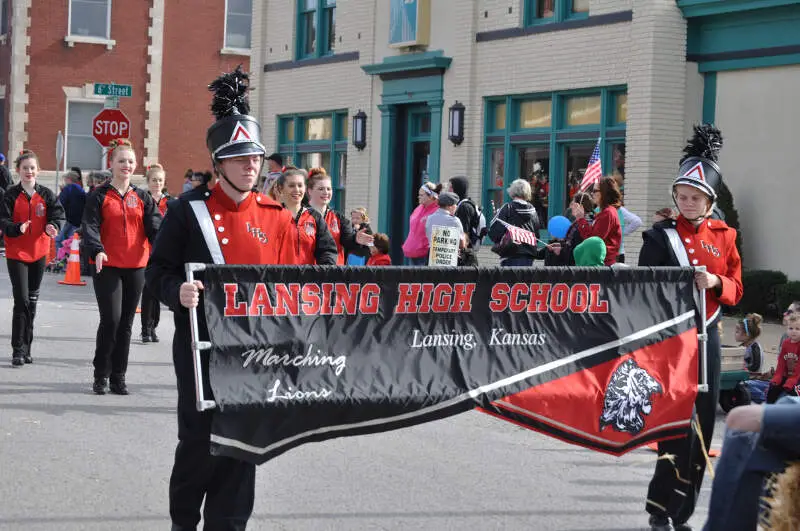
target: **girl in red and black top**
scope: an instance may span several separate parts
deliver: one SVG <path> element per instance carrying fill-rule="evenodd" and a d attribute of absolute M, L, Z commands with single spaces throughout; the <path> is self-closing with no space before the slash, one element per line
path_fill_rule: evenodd
<path fill-rule="evenodd" d="M 83 242 L 89 256 L 95 263 L 94 287 L 100 314 L 94 361 L 94 377 L 93 392 L 105 395 L 107 383 L 112 394 L 128 394 L 125 380 L 133 321 L 144 283 L 144 269 L 150 254 L 150 244 L 154 239 L 160 225 L 161 217 L 155 202 L 148 192 L 130 185 L 130 179 L 136 167 L 136 156 L 129 141 L 122 139 L 113 142 L 110 150 L 112 179 L 108 183 L 98 186 L 87 198 L 82 224 Z"/>
<path fill-rule="evenodd" d="M 583 240 L 593 236 L 600 237 L 605 243 L 607 252 L 604 264 L 608 267 L 616 262 L 622 238 L 622 232 L 618 209 L 621 205 L 621 194 L 615 180 L 611 177 L 604 177 L 593 185 L 592 191 L 593 195 L 593 200 L 600 210 L 591 224 L 585 217 L 586 212 L 581 204 L 573 202 L 570 206 L 580 235 Z"/>
<path fill-rule="evenodd" d="M 141 339 L 143 343 L 156 342 L 160 342 L 156 333 L 156 329 L 160 321 L 160 304 L 156 298 L 152 296 L 146 285 L 142 291 L 141 304 Z M 163 168 L 160 164 L 153 164 L 148 167 L 145 175 L 149 193 L 157 207 L 162 217 L 166 214 L 167 207 L 167 203 L 171 198 L 168 194 L 164 193 L 165 183 L 165 172 Z"/>
<path fill-rule="evenodd" d="M 337 247 L 327 225 L 319 212 L 302 204 L 306 189 L 306 173 L 303 169 L 289 168 L 278 177 L 274 188 L 284 205 L 292 215 L 297 232 L 297 264 L 304 265 L 337 265 Z"/>
<path fill-rule="evenodd" d="M 309 171 L 307 181 L 309 205 L 322 215 L 336 244 L 338 253 L 336 265 L 345 265 L 345 255 L 358 250 L 362 253 L 369 251 L 360 247 L 373 243 L 373 237 L 367 233 L 366 228 L 363 228 L 357 232 L 353 229 L 352 222 L 340 213 L 329 208 L 329 204 L 332 198 L 332 186 L 331 179 L 324 168 L 313 168 Z"/>
<path fill-rule="evenodd" d="M 14 162 L 21 181 L 7 190 L 0 205 L 0 230 L 5 236 L 7 263 L 14 301 L 12 315 L 12 366 L 20 367 L 27 363 L 32 363 L 31 346 L 35 313 L 47 255 L 51 245 L 51 240 L 56 237 L 65 220 L 65 212 L 52 191 L 36 182 L 39 171 L 38 157 L 31 151 L 25 149 Z"/>

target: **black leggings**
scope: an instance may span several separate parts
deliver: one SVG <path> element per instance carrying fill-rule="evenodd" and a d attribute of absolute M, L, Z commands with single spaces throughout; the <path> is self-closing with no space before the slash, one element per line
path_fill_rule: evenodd
<path fill-rule="evenodd" d="M 144 268 L 120 268 L 104 266 L 100 273 L 94 275 L 93 283 L 100 315 L 100 321 L 97 334 L 94 362 L 94 377 L 111 377 L 113 381 L 125 376 L 127 368 L 132 327 L 144 283 Z"/>
<path fill-rule="evenodd" d="M 7 258 L 7 265 L 13 293 L 12 330 L 11 342 L 13 353 L 18 355 L 30 354 L 30 347 L 33 337 L 33 327 L 40 287 L 44 272 L 46 259 L 45 256 L 37 261 L 29 263 Z"/>
<path fill-rule="evenodd" d="M 161 309 L 159 300 L 154 297 L 146 286 L 145 286 L 142 292 L 141 301 L 141 319 L 142 333 L 144 334 L 155 331 L 160 321 L 160 311 Z"/>

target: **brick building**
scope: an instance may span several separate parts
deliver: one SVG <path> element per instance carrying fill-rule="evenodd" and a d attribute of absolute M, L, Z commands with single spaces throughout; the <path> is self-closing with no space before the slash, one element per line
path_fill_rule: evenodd
<path fill-rule="evenodd" d="M 547 216 L 561 215 L 599 137 L 604 171 L 624 174 L 626 206 L 648 221 L 655 210 L 671 204 L 669 190 L 683 146 L 694 122 L 710 121 L 718 123 L 727 142 L 720 158 L 725 180 L 733 192 L 743 227 L 745 266 L 778 269 L 800 279 L 800 250 L 772 237 L 791 212 L 794 162 L 792 145 L 799 136 L 797 90 L 800 85 L 800 2 L 796 0 L 763 1 L 675 0 L 347 0 L 266 0 L 254 3 L 252 62 L 257 73 L 255 107 L 263 126 L 265 142 L 300 166 L 325 165 L 333 176 L 338 209 L 366 206 L 379 230 L 390 233 L 395 253 L 403 240 L 419 183 L 428 178 L 437 181 L 462 173 L 470 177 L 470 195 L 489 212 L 505 200 L 503 189 L 518 176 L 538 182 L 540 212 Z M 450 109 L 458 102 L 465 106 L 462 143 L 449 140 Z M 353 147 L 352 118 L 362 109 L 367 114 L 366 147 Z M 628 261 L 636 261 L 642 238 L 638 233 L 625 239 Z"/>
<path fill-rule="evenodd" d="M 91 119 L 107 104 L 105 97 L 94 95 L 94 83 L 113 83 L 132 86 L 132 96 L 120 98 L 119 107 L 131 121 L 130 137 L 139 157 L 140 168 L 157 161 L 167 169 L 169 189 L 179 192 L 185 168 L 211 169 L 205 142 L 205 130 L 213 122 L 209 110 L 210 97 L 205 85 L 221 72 L 241 63 L 249 67 L 252 0 L 217 0 L 203 3 L 192 0 L 0 0 L 0 152 L 14 154 L 24 147 L 38 152 L 44 173 L 42 180 L 54 184 L 57 133 L 61 131 L 65 138 L 65 156 L 60 170 L 76 165 L 86 170 L 103 168 L 102 149 L 91 136 Z"/>

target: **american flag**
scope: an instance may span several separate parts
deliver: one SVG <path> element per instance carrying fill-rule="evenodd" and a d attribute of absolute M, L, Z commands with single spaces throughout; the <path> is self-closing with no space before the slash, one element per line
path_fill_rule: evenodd
<path fill-rule="evenodd" d="M 502 220 L 498 219 L 498 221 L 505 226 L 512 240 L 516 244 L 527 244 L 536 247 L 537 239 L 533 232 L 512 225 Z"/>
<path fill-rule="evenodd" d="M 602 175 L 600 152 L 600 139 L 598 139 L 597 143 L 591 155 L 583 178 L 580 185 L 580 191 L 585 191 L 591 188 L 595 183 L 599 181 Z"/>

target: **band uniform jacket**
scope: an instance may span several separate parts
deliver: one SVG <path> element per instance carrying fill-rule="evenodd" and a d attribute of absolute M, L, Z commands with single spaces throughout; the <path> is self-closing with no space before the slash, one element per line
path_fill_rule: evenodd
<path fill-rule="evenodd" d="M 180 303 L 179 295 L 180 285 L 186 281 L 185 264 L 191 262 L 213 264 L 212 256 L 190 202 L 195 201 L 204 202 L 214 226 L 215 234 L 226 263 L 233 264 L 295 264 L 296 234 L 290 212 L 268 197 L 253 192 L 238 206 L 217 186 L 211 191 L 202 186 L 187 192 L 170 202 L 145 272 L 146 287 L 160 301 L 174 312 L 175 331 L 173 341 L 173 359 L 178 385 L 178 435 L 181 440 L 209 440 L 211 412 L 200 413 L 196 410 L 189 313 Z M 197 311 L 200 340 L 208 340 L 202 296 Z M 204 384 L 210 395 L 210 383 L 205 369 Z M 208 351 L 202 353 L 202 363 L 208 367 Z M 203 281 L 202 271 L 195 274 L 197 280 Z"/>
<path fill-rule="evenodd" d="M 130 185 L 123 195 L 109 182 L 96 187 L 87 197 L 82 220 L 82 244 L 92 263 L 99 252 L 104 252 L 108 258 L 104 265 L 110 267 L 135 269 L 145 267 L 151 250 L 151 245 L 160 226 L 162 217 L 149 191 Z"/>
<path fill-rule="evenodd" d="M 337 245 L 320 213 L 313 208 L 302 206 L 300 210 L 293 220 L 297 233 L 297 245 L 296 249 L 297 259 L 296 264 L 319 265 L 337 265 L 338 255 Z"/>
<path fill-rule="evenodd" d="M 62 227 L 65 220 L 65 213 L 55 194 L 48 188 L 36 183 L 34 187 L 34 194 L 30 197 L 23 189 L 21 183 L 14 184 L 6 191 L 0 204 L 0 229 L 5 236 L 6 250 L 6 256 L 11 259 L 29 263 L 35 262 L 47 255 L 51 245 L 51 238 L 45 233 L 45 229 L 48 224 L 53 225 L 57 231 Z M 24 234 L 20 230 L 21 225 L 28 221 L 32 222 Z"/>
<path fill-rule="evenodd" d="M 675 229 L 680 237 L 692 266 L 706 266 L 708 272 L 717 275 L 721 281 L 721 288 L 706 290 L 706 316 L 709 323 L 714 321 L 718 316 L 722 305 L 736 305 L 743 295 L 743 287 L 741 279 L 741 259 L 735 244 L 736 231 L 728 226 L 723 220 L 705 219 L 696 229 L 684 216 L 679 216 L 677 220 L 667 220 L 654 224 L 652 228 L 643 233 L 644 242 L 639 257 L 639 266 L 680 266 L 679 261 L 668 239 L 665 229 Z"/>

